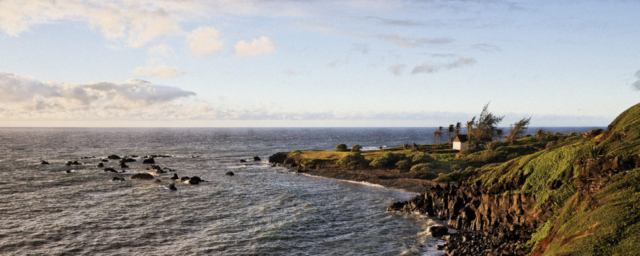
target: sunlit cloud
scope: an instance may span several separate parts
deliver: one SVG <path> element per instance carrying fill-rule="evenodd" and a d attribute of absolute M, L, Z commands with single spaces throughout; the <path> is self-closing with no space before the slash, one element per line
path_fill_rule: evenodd
<path fill-rule="evenodd" d="M 257 39 L 253 39 L 250 43 L 243 40 L 238 42 L 234 47 L 234 55 L 241 57 L 250 57 L 267 54 L 272 54 L 276 52 L 277 47 L 272 40 L 265 36 L 261 36 L 261 37 Z"/>
<path fill-rule="evenodd" d="M 211 27 L 199 27 L 190 33 L 187 38 L 187 43 L 192 54 L 196 56 L 201 57 L 210 56 L 220 52 L 224 45 L 219 32 L 215 28 Z"/>

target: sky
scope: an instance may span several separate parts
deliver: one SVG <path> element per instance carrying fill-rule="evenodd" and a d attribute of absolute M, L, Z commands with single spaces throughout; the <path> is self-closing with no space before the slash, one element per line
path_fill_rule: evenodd
<path fill-rule="evenodd" d="M 411 0 L 397 1 L 375 0 L 208 0 L 0 0 L 0 127 L 435 127 L 469 121 L 488 102 L 490 111 L 505 117 L 500 126 L 505 126 L 530 116 L 532 126 L 607 126 L 619 113 L 640 102 L 640 1 L 593 1 Z"/>

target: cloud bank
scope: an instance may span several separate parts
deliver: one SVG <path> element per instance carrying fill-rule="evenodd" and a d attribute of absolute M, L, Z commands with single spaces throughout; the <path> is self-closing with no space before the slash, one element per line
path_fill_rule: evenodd
<path fill-rule="evenodd" d="M 194 92 L 186 91 L 176 87 L 157 85 L 141 80 L 129 80 L 123 83 L 109 82 L 100 82 L 84 84 L 69 84 L 57 82 L 41 82 L 30 77 L 22 76 L 4 72 L 0 72 L 0 108 L 5 111 L 30 115 L 40 112 L 47 113 L 88 112 L 94 112 L 112 109 L 123 110 L 142 110 L 171 102 L 178 99 L 196 95 Z"/>

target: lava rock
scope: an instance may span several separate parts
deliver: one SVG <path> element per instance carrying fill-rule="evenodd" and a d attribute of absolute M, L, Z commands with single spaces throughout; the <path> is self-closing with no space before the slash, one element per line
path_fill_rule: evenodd
<path fill-rule="evenodd" d="M 120 163 L 120 168 L 129 168 L 129 166 L 128 166 L 124 163 Z"/>
<path fill-rule="evenodd" d="M 174 173 L 174 176 L 170 178 L 173 180 L 175 180 L 179 179 L 178 175 Z"/>
<path fill-rule="evenodd" d="M 188 181 L 190 178 L 187 176 L 183 176 L 180 180 L 183 182 Z"/>
<path fill-rule="evenodd" d="M 105 172 L 109 172 L 118 173 L 115 169 L 111 168 L 105 168 L 104 170 Z"/>
<path fill-rule="evenodd" d="M 232 171 L 228 171 L 228 173 L 227 171 L 225 175 L 232 176 L 234 176 L 234 173 Z"/>
<path fill-rule="evenodd" d="M 106 158 L 116 160 L 122 158 L 120 156 L 116 155 L 110 155 Z"/>
<path fill-rule="evenodd" d="M 198 183 L 205 181 L 201 179 L 198 176 L 194 176 L 189 179 L 189 184 L 191 185 L 195 185 L 200 184 Z"/>
<path fill-rule="evenodd" d="M 121 162 L 121 163 L 132 162 L 136 162 L 136 160 L 132 158 L 128 158 L 126 157 L 122 159 Z"/>
<path fill-rule="evenodd" d="M 155 182 L 157 183 L 161 183 L 162 181 L 160 179 L 156 179 Z"/>
<path fill-rule="evenodd" d="M 278 153 L 271 155 L 268 160 L 270 163 L 283 164 L 286 159 L 288 154 L 285 152 L 278 152 Z"/>
<path fill-rule="evenodd" d="M 435 237 L 441 237 L 448 234 L 448 228 L 443 226 L 432 226 L 428 229 L 434 238 Z"/>
<path fill-rule="evenodd" d="M 105 167 L 104 166 L 104 165 L 101 161 L 97 166 L 99 168 Z"/>
<path fill-rule="evenodd" d="M 245 159 L 241 159 L 240 162 L 242 163 L 247 162 Z"/>
<path fill-rule="evenodd" d="M 43 165 L 49 164 L 50 163 L 44 160 L 42 160 L 41 163 Z"/>
<path fill-rule="evenodd" d="M 154 158 L 147 158 L 149 159 L 144 159 L 143 162 L 143 164 L 155 164 Z"/>
<path fill-rule="evenodd" d="M 150 174 L 146 173 L 139 173 L 131 176 L 131 179 L 138 179 L 149 180 L 153 180 L 154 178 L 154 176 Z"/>
<path fill-rule="evenodd" d="M 112 181 L 125 181 L 125 179 L 123 178 L 117 177 L 113 177 Z"/>
<path fill-rule="evenodd" d="M 166 187 L 166 188 L 173 191 L 177 191 L 177 189 L 175 185 L 176 184 L 171 184 Z"/>
<path fill-rule="evenodd" d="M 261 158 L 257 156 L 254 156 L 253 159 L 255 161 L 261 161 Z"/>

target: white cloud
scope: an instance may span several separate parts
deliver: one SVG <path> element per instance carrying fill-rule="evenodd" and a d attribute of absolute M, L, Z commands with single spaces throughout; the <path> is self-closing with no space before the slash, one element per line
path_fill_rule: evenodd
<path fill-rule="evenodd" d="M 158 77 L 162 78 L 175 77 L 182 74 L 181 73 L 177 68 L 178 67 L 170 67 L 163 65 L 157 65 L 159 66 L 151 67 L 139 67 L 135 68 L 133 72 L 135 76 L 150 77 Z"/>
<path fill-rule="evenodd" d="M 264 54 L 268 54 L 275 53 L 277 48 L 275 44 L 272 40 L 265 36 L 262 36 L 258 39 L 253 39 L 250 43 L 243 40 L 238 42 L 234 47 L 234 55 L 241 57 L 250 57 Z"/>
<path fill-rule="evenodd" d="M 472 65 L 476 62 L 475 59 L 471 58 L 459 58 L 459 59 L 453 62 L 449 63 L 443 63 L 445 64 L 439 63 L 440 64 L 436 63 L 437 64 L 425 62 L 419 66 L 417 66 L 413 69 L 412 74 L 425 73 L 434 73 L 442 69 L 452 69 L 468 65 Z"/>
<path fill-rule="evenodd" d="M 149 48 L 148 51 L 148 55 L 152 56 L 163 57 L 175 57 L 176 55 L 173 49 L 174 48 L 172 48 L 165 44 L 161 44 Z"/>
<path fill-rule="evenodd" d="M 402 74 L 402 73 L 406 67 L 407 66 L 403 64 L 399 64 L 397 65 L 396 65 L 389 67 L 389 69 L 393 74 L 397 76 Z"/>
<path fill-rule="evenodd" d="M 193 55 L 201 57 L 213 55 L 219 52 L 223 48 L 224 44 L 220 38 L 220 34 L 217 30 L 212 27 L 199 27 L 190 33 L 187 38 L 187 43 Z"/>
<path fill-rule="evenodd" d="M 402 47 L 410 48 L 414 48 L 429 45 L 439 45 L 452 43 L 454 40 L 450 38 L 422 38 L 404 37 L 396 35 L 382 35 L 384 36 L 379 36 L 379 38 Z"/>

